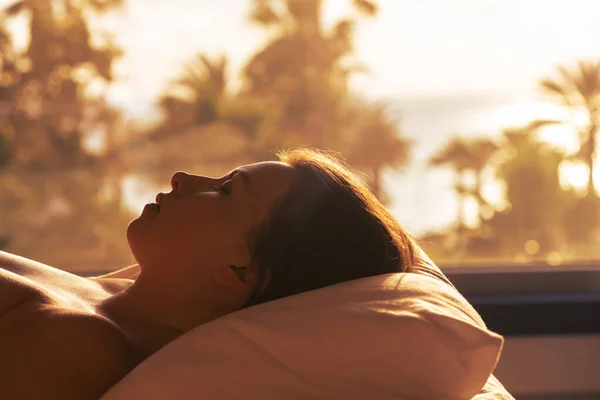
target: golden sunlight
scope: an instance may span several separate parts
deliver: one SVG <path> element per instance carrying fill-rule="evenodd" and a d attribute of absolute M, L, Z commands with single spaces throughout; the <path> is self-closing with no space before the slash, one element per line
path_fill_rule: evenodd
<path fill-rule="evenodd" d="M 539 138 L 544 141 L 562 150 L 568 155 L 575 153 L 579 147 L 579 140 L 577 131 L 587 124 L 587 113 L 582 110 L 571 110 L 554 104 L 538 101 L 520 102 L 510 106 L 494 108 L 482 114 L 476 122 L 484 129 L 494 130 L 499 126 L 507 128 L 517 126 L 522 126 L 536 120 L 549 120 L 564 121 L 564 124 L 552 124 L 539 129 Z M 560 175 L 561 185 L 566 188 L 573 188 L 577 190 L 585 190 L 587 183 L 588 169 L 582 162 L 564 161 L 560 168 Z M 594 187 L 600 191 L 600 165 L 594 172 Z"/>
<path fill-rule="evenodd" d="M 164 188 L 152 185 L 144 181 L 133 175 L 129 175 L 122 180 L 122 187 L 125 206 L 135 214 L 139 213 L 145 204 L 153 203 L 156 195 L 161 191 L 165 191 Z"/>
<path fill-rule="evenodd" d="M 573 111 L 563 107 L 550 103 L 533 100 L 516 103 L 513 105 L 493 108 L 486 112 L 482 113 L 480 117 L 476 120 L 477 125 L 482 129 L 490 131 L 497 131 L 498 127 L 508 128 L 522 126 L 536 120 L 549 120 L 566 121 L 565 125 L 550 125 L 540 129 L 540 138 L 545 141 L 558 147 L 563 149 L 566 153 L 571 153 L 577 150 L 579 145 L 575 127 L 580 127 L 585 125 L 587 116 L 584 112 Z"/>
<path fill-rule="evenodd" d="M 567 188 L 571 187 L 577 190 L 584 190 L 587 185 L 588 174 L 588 170 L 587 166 L 581 163 L 569 162 L 564 162 L 560 168 L 560 174 L 561 186 Z M 596 182 L 594 186 L 597 186 Z"/>

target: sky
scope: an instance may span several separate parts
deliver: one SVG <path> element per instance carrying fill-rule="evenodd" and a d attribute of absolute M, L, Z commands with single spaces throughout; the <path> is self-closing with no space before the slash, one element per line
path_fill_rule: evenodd
<path fill-rule="evenodd" d="M 386 183 L 392 199 L 391 209 L 394 215 L 410 229 L 421 231 L 442 226 L 454 219 L 456 199 L 452 190 L 451 171 L 432 171 L 426 168 L 426 160 L 452 133 L 496 135 L 503 126 L 521 124 L 533 119 L 551 117 L 562 111 L 544 102 L 536 86 L 540 78 L 552 76 L 558 64 L 572 65 L 577 59 L 600 59 L 600 0 L 379 0 L 380 11 L 377 17 L 359 21 L 355 39 L 356 59 L 368 68 L 368 73 L 353 77 L 351 84 L 354 91 L 368 98 L 388 101 L 394 117 L 400 121 L 403 134 L 414 140 L 413 162 L 408 170 L 386 174 Z M 101 22 L 115 34 L 126 55 L 115 65 L 118 81 L 109 91 L 109 100 L 133 117 L 151 120 L 158 118 L 154 102 L 170 80 L 177 76 L 183 63 L 199 52 L 211 55 L 226 54 L 230 60 L 233 81 L 249 56 L 268 39 L 267 34 L 247 22 L 251 0 L 127 0 L 121 13 L 106 18 Z M 326 26 L 351 11 L 351 0 L 325 0 L 324 18 Z M 547 132 L 547 139 L 572 151 L 578 146 L 573 132 L 557 129 Z M 138 199 L 151 198 L 151 189 L 133 195 Z M 572 181 L 585 176 L 585 170 L 571 175 Z M 0 4 L 13 2 L 0 0 Z"/>
<path fill-rule="evenodd" d="M 536 81 L 541 77 L 551 74 L 558 63 L 572 63 L 575 59 L 600 57 L 600 26 L 597 22 L 600 15 L 600 1 L 592 0 L 379 0 L 380 12 L 376 18 L 362 20 L 357 28 L 356 58 L 369 68 L 370 73 L 354 78 L 352 87 L 366 96 L 376 98 L 480 97 L 513 99 L 533 97 Z M 200 51 L 214 55 L 224 52 L 231 58 L 234 70 L 239 68 L 251 53 L 268 39 L 265 33 L 249 24 L 246 19 L 250 6 L 250 0 L 128 0 L 123 13 L 109 22 L 111 28 L 117 31 L 126 55 L 116 68 L 126 79 L 110 93 L 113 101 L 136 113 L 144 113 L 168 80 L 176 76 L 182 63 Z M 326 25 L 349 11 L 350 0 L 325 0 L 324 18 Z"/>

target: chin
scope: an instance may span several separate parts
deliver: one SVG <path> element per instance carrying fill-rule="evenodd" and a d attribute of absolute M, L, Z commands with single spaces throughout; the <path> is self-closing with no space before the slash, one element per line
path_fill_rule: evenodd
<path fill-rule="evenodd" d="M 138 217 L 130 222 L 127 229 L 127 239 L 132 255 L 140 266 L 145 265 L 152 264 L 162 259 L 160 242 L 156 235 L 148 225 L 145 220 Z"/>
<path fill-rule="evenodd" d="M 136 233 L 139 223 L 140 225 L 139 217 L 136 217 L 138 218 L 132 220 L 128 225 L 127 230 L 127 239 L 130 244 L 133 237 Z"/>
<path fill-rule="evenodd" d="M 144 233 L 144 229 L 143 225 L 138 217 L 130 222 L 127 228 L 127 232 L 126 236 L 131 251 L 135 259 L 139 262 L 141 261 L 138 256 L 143 245 L 144 239 L 143 240 Z"/>

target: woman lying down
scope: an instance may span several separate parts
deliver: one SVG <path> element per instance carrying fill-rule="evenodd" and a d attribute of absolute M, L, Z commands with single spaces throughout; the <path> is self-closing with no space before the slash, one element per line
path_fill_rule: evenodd
<path fill-rule="evenodd" d="M 354 279 L 389 273 L 410 271 L 416 261 L 416 248 L 409 236 L 361 181 L 339 162 L 324 154 L 307 150 L 281 153 L 279 162 L 265 162 L 243 166 L 222 178 L 212 178 L 179 172 L 172 176 L 170 193 L 160 193 L 128 227 L 127 239 L 141 271 L 135 280 L 114 278 L 111 274 L 98 278 L 86 279 L 9 253 L 0 253 L 0 399 L 97 399 L 142 361 L 192 328 L 242 308 Z"/>

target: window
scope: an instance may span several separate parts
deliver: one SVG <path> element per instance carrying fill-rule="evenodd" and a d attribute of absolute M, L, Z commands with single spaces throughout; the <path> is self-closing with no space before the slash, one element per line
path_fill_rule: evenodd
<path fill-rule="evenodd" d="M 600 121 L 600 53 L 597 46 L 597 19 L 600 3 L 584 0 L 420 0 L 282 0 L 160 1 L 118 0 L 73 3 L 60 1 L 18 2 L 5 7 L 0 22 L 0 248 L 78 273 L 116 269 L 134 262 L 125 239 L 126 226 L 159 191 L 167 189 L 171 173 L 181 169 L 217 176 L 240 164 L 266 159 L 273 148 L 297 145 L 325 148 L 341 153 L 438 263 L 464 267 L 471 265 L 564 265 L 593 263 L 600 258 L 596 135 Z"/>

